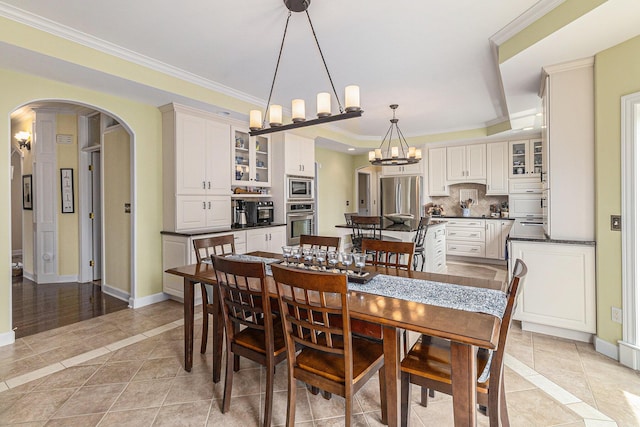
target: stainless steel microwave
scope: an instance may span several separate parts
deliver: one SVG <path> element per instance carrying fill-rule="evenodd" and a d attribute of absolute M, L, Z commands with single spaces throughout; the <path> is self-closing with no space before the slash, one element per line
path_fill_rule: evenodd
<path fill-rule="evenodd" d="M 299 199 L 309 200 L 314 198 L 313 189 L 313 178 L 306 178 L 289 176 L 287 179 L 288 199 L 293 200 L 301 200 Z"/>

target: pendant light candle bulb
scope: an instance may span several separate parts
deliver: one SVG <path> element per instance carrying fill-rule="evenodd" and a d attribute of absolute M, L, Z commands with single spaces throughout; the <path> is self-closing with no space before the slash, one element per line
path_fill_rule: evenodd
<path fill-rule="evenodd" d="M 258 130 L 262 128 L 262 114 L 260 110 L 251 110 L 250 113 L 250 130 Z"/>
<path fill-rule="evenodd" d="M 292 122 L 297 123 L 305 121 L 305 103 L 303 99 L 293 99 L 292 102 Z"/>
<path fill-rule="evenodd" d="M 421 160 L 422 158 L 422 153 L 421 149 L 416 149 L 415 152 L 415 157 L 417 160 Z"/>
<path fill-rule="evenodd" d="M 282 106 L 280 105 L 272 104 L 269 109 L 269 122 L 271 127 L 277 126 L 281 126 L 282 124 Z"/>
<path fill-rule="evenodd" d="M 371 161 L 375 160 L 375 151 L 369 151 L 368 154 L 368 160 Z"/>
<path fill-rule="evenodd" d="M 382 150 L 380 149 L 375 149 L 374 151 L 375 155 L 375 159 L 382 159 Z"/>
<path fill-rule="evenodd" d="M 394 158 L 398 158 L 399 154 L 399 150 L 398 147 L 391 147 L 391 157 Z"/>
<path fill-rule="evenodd" d="M 416 148 L 414 147 L 409 147 L 408 152 L 408 156 L 411 158 L 415 158 L 416 154 Z"/>
<path fill-rule="evenodd" d="M 345 87 L 345 106 L 347 112 L 358 111 L 360 110 L 360 103 L 359 86 L 355 85 L 350 85 Z"/>
<path fill-rule="evenodd" d="M 331 115 L 331 98 L 330 93 L 326 92 L 322 92 L 317 94 L 317 117 L 327 117 Z"/>

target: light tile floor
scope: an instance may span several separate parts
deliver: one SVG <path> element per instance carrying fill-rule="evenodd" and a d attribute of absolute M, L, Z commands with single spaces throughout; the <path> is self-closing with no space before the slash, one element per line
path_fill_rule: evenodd
<path fill-rule="evenodd" d="M 182 369 L 183 351 L 182 305 L 172 300 L 134 310 L 125 310 L 20 339 L 11 345 L 0 347 L 0 425 L 43 426 L 130 426 L 222 425 L 226 427 L 260 425 L 264 402 L 264 369 L 243 359 L 240 372 L 235 375 L 231 412 L 221 414 L 222 382 L 214 385 L 211 380 L 212 361 L 211 346 L 205 355 L 198 354 L 201 319 L 197 315 L 194 366 L 190 374 Z M 514 321 L 507 348 L 505 382 L 511 426 L 640 426 L 640 374 L 594 351 L 593 345 L 522 331 Z M 330 400 L 309 394 L 299 383 L 296 422 L 303 426 L 330 426 L 343 424 L 344 400 L 335 396 Z M 452 426 L 452 402 L 450 397 L 438 393 L 425 409 L 418 404 L 418 388 L 413 386 L 411 422 L 413 426 Z M 356 396 L 354 426 L 380 426 L 378 381 L 375 377 Z M 283 425 L 286 413 L 286 368 L 281 364 L 277 370 L 272 425 Z M 504 279 L 507 275 L 502 267 L 481 267 L 450 263 L 450 274 L 468 274 Z M 478 414 L 479 425 L 488 427 L 488 418 Z"/>

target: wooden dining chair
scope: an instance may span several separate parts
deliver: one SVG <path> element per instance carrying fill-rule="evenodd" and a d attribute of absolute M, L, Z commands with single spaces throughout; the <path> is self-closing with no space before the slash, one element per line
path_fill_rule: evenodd
<path fill-rule="evenodd" d="M 279 304 L 285 330 L 287 352 L 288 382 L 287 426 L 293 426 L 295 422 L 296 380 L 345 398 L 345 425 L 350 426 L 354 396 L 377 371 L 379 377 L 383 424 L 386 423 L 386 391 L 384 379 L 384 363 L 382 343 L 352 336 L 347 295 L 347 275 L 297 270 L 274 264 L 272 270 L 277 286 Z M 296 343 L 303 349 L 297 354 Z"/>
<path fill-rule="evenodd" d="M 235 253 L 234 236 L 230 233 L 229 235 L 208 237 L 199 239 L 194 239 L 193 244 L 196 256 L 197 263 L 201 263 L 205 260 L 210 260 L 211 255 L 226 255 Z M 203 315 L 202 322 L 201 353 L 204 354 L 207 348 L 209 321 L 209 314 L 214 315 L 214 303 L 213 286 L 206 284 L 201 284 Z M 218 330 L 212 332 L 218 335 L 218 339 L 222 340 L 222 325 L 219 325 Z"/>
<path fill-rule="evenodd" d="M 419 271 L 423 271 L 426 258 L 425 247 L 425 243 L 428 226 L 431 219 L 429 215 L 425 217 L 421 217 L 416 233 L 413 240 L 415 244 L 415 248 L 413 260 L 413 270 L 417 270 L 418 262 L 418 257 L 422 258 Z"/>
<path fill-rule="evenodd" d="M 338 251 L 340 247 L 340 237 L 325 236 L 309 235 L 300 235 L 300 247 L 310 247 L 314 249 L 318 249 L 330 251 L 331 250 Z"/>
<path fill-rule="evenodd" d="M 522 283 L 527 273 L 527 268 L 523 260 L 517 259 L 515 263 L 514 270 L 506 295 L 507 303 L 500 327 L 498 345 L 496 350 L 491 352 L 480 349 L 477 356 L 478 381 L 477 386 L 477 401 L 479 405 L 487 407 L 487 413 L 491 426 L 509 425 L 503 380 L 503 359 L 506 342 L 512 316 L 515 310 L 517 296 L 522 287 Z M 451 370 L 451 341 L 429 336 L 426 343 L 424 337 L 415 344 L 401 363 L 401 425 L 406 426 L 409 416 L 410 384 L 416 384 L 429 389 L 452 395 Z"/>
<path fill-rule="evenodd" d="M 371 254 L 371 260 L 368 256 L 366 261 L 368 265 L 380 266 L 382 267 L 411 270 L 412 269 L 415 246 L 414 242 L 391 241 L 383 240 L 374 240 L 366 238 L 362 240 L 361 248 L 363 253 Z"/>
<path fill-rule="evenodd" d="M 354 215 L 351 216 L 352 228 L 352 251 L 357 252 L 361 252 L 362 248 L 361 249 L 362 240 L 365 239 L 382 240 L 381 230 L 382 232 L 382 217 L 376 216 L 362 216 Z"/>
<path fill-rule="evenodd" d="M 233 372 L 238 370 L 239 366 L 236 362 L 239 356 L 249 359 L 266 367 L 266 393 L 263 426 L 271 426 L 273 399 L 273 385 L 276 365 L 287 357 L 283 330 L 280 318 L 272 313 L 264 263 L 240 261 L 214 255 L 212 259 L 217 281 L 226 334 L 226 356 L 225 381 L 222 412 L 226 413 L 230 409 L 233 379 Z"/>

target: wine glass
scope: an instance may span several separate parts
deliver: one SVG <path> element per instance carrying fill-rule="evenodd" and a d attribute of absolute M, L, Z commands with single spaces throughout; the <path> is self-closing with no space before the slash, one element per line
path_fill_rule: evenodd
<path fill-rule="evenodd" d="M 349 267 L 353 262 L 353 255 L 349 253 L 342 252 L 341 254 L 340 252 L 340 260 L 342 264 L 347 272 L 349 271 Z"/>
<path fill-rule="evenodd" d="M 366 254 L 354 254 L 353 256 L 355 264 L 355 265 L 359 270 L 358 275 L 362 277 L 362 270 L 365 265 L 366 261 Z"/>
<path fill-rule="evenodd" d="M 284 265 L 289 265 L 289 258 L 291 257 L 292 253 L 292 248 L 289 246 L 282 246 L 282 251 L 285 261 Z"/>
<path fill-rule="evenodd" d="M 313 250 L 310 248 L 303 248 L 302 251 L 305 263 L 306 264 L 312 264 L 313 262 Z"/>
<path fill-rule="evenodd" d="M 334 251 L 328 251 L 327 254 L 327 261 L 328 263 L 335 272 L 336 268 L 336 267 L 339 262 L 339 256 L 338 252 Z"/>
<path fill-rule="evenodd" d="M 296 263 L 296 267 L 300 262 L 301 254 L 301 248 L 298 246 L 296 246 L 291 248 L 292 250 L 292 255 Z"/>
<path fill-rule="evenodd" d="M 325 262 L 327 256 L 327 252 L 326 250 L 318 249 L 315 255 L 316 257 L 316 263 L 317 261 L 319 267 L 322 268 Z"/>

